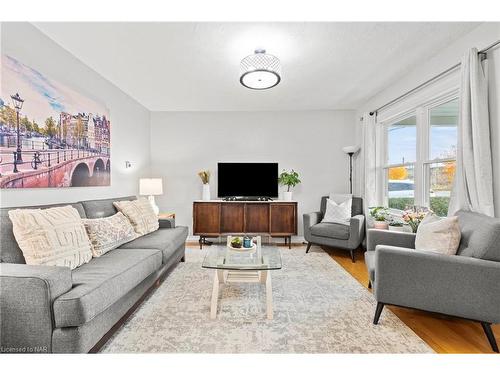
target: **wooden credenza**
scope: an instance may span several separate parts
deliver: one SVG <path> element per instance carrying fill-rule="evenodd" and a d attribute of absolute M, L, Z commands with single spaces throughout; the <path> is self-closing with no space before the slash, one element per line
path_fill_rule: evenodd
<path fill-rule="evenodd" d="M 254 201 L 239 201 L 233 202 L 216 200 L 218 201 L 195 201 L 193 204 L 193 234 L 200 236 L 200 249 L 207 237 L 217 237 L 223 235 L 264 234 L 273 237 L 281 237 L 285 238 L 285 243 L 291 244 L 291 236 L 297 234 L 297 202 L 273 201 L 262 202 Z"/>

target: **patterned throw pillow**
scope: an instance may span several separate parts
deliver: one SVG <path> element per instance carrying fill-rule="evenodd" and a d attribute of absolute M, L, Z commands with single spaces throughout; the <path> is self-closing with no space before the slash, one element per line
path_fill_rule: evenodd
<path fill-rule="evenodd" d="M 84 225 L 90 240 L 92 247 L 92 255 L 95 257 L 99 257 L 107 252 L 116 248 L 123 244 L 136 238 L 137 236 L 129 220 L 120 212 L 119 212 L 109 217 L 93 219 L 82 219 Z"/>
<path fill-rule="evenodd" d="M 113 202 L 114 206 L 129 219 L 136 233 L 141 236 L 157 230 L 159 227 L 159 223 L 158 218 L 153 209 L 149 201 L 145 198 L 140 198 L 136 200 Z"/>
<path fill-rule="evenodd" d="M 338 223 L 348 225 L 350 221 L 351 216 L 352 202 L 352 198 L 350 198 L 339 204 L 338 204 L 333 200 L 328 198 L 327 201 L 325 214 L 321 222 L 324 223 Z"/>
<path fill-rule="evenodd" d="M 418 227 L 415 239 L 415 249 L 421 251 L 426 251 L 435 252 L 447 255 L 456 255 L 461 238 L 461 232 L 457 216 L 441 218 L 431 213 L 430 212 L 422 221 Z"/>
<path fill-rule="evenodd" d="M 81 265 L 90 261 L 92 257 L 90 242 L 78 211 L 73 206 L 64 206 L 45 209 L 15 209 L 8 212 L 9 217 L 13 224 L 13 233 L 28 265 L 66 266 L 74 269 Z"/>

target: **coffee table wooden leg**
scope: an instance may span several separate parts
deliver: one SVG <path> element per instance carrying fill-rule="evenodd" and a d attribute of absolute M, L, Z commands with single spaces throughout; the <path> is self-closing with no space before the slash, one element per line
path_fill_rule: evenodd
<path fill-rule="evenodd" d="M 215 320 L 217 312 L 217 308 L 219 293 L 219 286 L 220 282 L 219 278 L 219 274 L 218 270 L 215 270 L 214 275 L 213 289 L 212 292 L 211 305 L 210 318 Z"/>

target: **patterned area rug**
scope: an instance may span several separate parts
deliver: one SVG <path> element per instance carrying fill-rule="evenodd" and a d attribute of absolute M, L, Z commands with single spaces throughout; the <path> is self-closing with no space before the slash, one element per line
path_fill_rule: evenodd
<path fill-rule="evenodd" d="M 433 353 L 432 349 L 390 311 L 385 309 L 377 326 L 372 325 L 372 321 L 376 303 L 372 295 L 340 266 L 318 247 L 312 247 L 310 254 L 305 254 L 305 248 L 282 249 L 283 269 L 272 272 L 274 307 L 274 320 L 267 320 L 265 312 L 265 286 L 256 284 L 242 284 L 223 286 L 216 320 L 211 320 L 209 314 L 214 270 L 201 269 L 201 265 L 205 252 L 197 249 L 186 249 L 186 263 L 180 263 L 164 282 L 141 306 L 103 348 L 101 352 L 116 353 L 132 352 L 207 353 Z"/>

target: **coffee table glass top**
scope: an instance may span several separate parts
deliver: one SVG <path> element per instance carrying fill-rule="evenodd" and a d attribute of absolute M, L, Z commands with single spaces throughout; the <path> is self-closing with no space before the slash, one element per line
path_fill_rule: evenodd
<path fill-rule="evenodd" d="M 234 251 L 225 246 L 213 246 L 207 250 L 207 253 L 202 264 L 202 268 L 234 270 L 276 270 L 282 268 L 281 254 L 279 249 L 271 246 L 267 247 L 262 247 L 258 246 L 256 250 L 242 251 Z"/>

